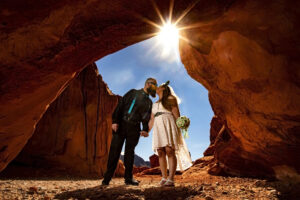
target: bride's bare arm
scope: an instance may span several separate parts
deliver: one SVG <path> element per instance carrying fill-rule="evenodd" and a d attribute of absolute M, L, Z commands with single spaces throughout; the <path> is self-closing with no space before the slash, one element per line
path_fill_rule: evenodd
<path fill-rule="evenodd" d="M 176 120 L 179 116 L 180 118 L 180 113 L 178 104 L 176 98 L 173 96 L 169 96 L 171 97 L 168 97 L 170 102 L 172 106 L 172 110 L 171 110 L 173 115 L 175 119 Z"/>
<path fill-rule="evenodd" d="M 148 124 L 149 128 L 149 132 L 150 132 L 153 126 L 154 122 L 154 115 L 155 114 L 151 113 L 151 118 Z"/>
<path fill-rule="evenodd" d="M 177 104 L 177 106 L 173 106 L 172 109 L 172 113 L 175 118 L 175 121 L 179 116 L 180 118 L 180 112 L 178 106 Z"/>

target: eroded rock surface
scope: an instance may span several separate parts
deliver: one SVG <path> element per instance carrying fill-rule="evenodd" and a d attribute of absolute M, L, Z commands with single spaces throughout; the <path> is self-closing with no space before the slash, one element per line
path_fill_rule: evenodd
<path fill-rule="evenodd" d="M 106 168 L 106 164 L 112 135 L 111 125 L 112 121 L 111 117 L 113 110 L 116 105 L 118 100 L 118 96 L 112 94 L 98 73 L 97 67 L 94 63 L 84 69 L 70 82 L 68 86 L 62 93 L 49 107 L 37 125 L 33 135 L 14 162 L 20 164 L 36 167 L 42 167 L 50 169 L 65 170 L 68 174 L 79 175 L 83 176 L 88 175 L 102 176 Z M 119 172 L 122 174 L 122 165 Z"/>
<path fill-rule="evenodd" d="M 151 168 L 158 167 L 159 165 L 159 159 L 158 155 L 154 154 L 149 157 L 150 163 Z"/>
<path fill-rule="evenodd" d="M 159 18 L 153 9 L 150 1 L 135 2 L 119 0 L 115 1 L 96 1 L 92 0 L 82 1 L 68 0 L 43 2 L 35 0 L 28 2 L 17 0 L 10 1 L 6 0 L 0 2 L 0 104 L 0 172 L 18 155 L 34 132 L 35 126 L 47 109 L 50 104 L 55 100 L 68 84 L 71 79 L 87 65 L 109 54 L 151 36 L 145 34 L 153 32 L 153 27 L 142 20 L 141 16 L 157 21 Z M 160 7 L 166 7 L 169 2 L 160 2 Z"/>
<path fill-rule="evenodd" d="M 224 125 L 224 123 L 219 117 L 215 116 L 214 116 L 211 121 L 210 126 L 210 144 L 208 148 L 203 152 L 204 156 L 209 156 L 214 155 L 215 147 L 215 145 L 216 139 L 222 129 Z"/>
<path fill-rule="evenodd" d="M 215 144 L 214 156 L 218 162 L 218 166 L 230 174 L 239 175 L 272 177 L 275 173 L 278 178 L 299 179 L 300 167 L 300 113 L 299 66 L 300 62 L 299 57 L 300 50 L 299 41 L 299 24 L 300 10 L 294 8 L 300 6 L 298 1 L 297 6 L 292 1 L 277 0 L 279 1 L 235 1 L 220 15 L 216 14 L 202 17 L 202 22 L 196 24 L 194 29 L 185 31 L 185 36 L 190 40 L 189 44 L 185 41 L 181 41 L 180 49 L 182 60 L 189 74 L 196 80 L 203 84 L 209 90 L 209 99 L 214 112 L 226 125 L 226 129 Z M 201 16 L 192 15 L 195 17 L 191 23 L 201 21 Z M 197 7 L 198 12 L 203 12 Z M 214 13 L 214 9 L 209 10 Z"/>

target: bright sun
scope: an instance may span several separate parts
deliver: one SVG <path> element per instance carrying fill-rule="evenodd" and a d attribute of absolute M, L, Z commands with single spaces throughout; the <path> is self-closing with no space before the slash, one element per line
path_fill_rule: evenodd
<path fill-rule="evenodd" d="M 161 54 L 162 57 L 169 57 L 172 53 L 174 56 L 174 52 L 178 51 L 179 39 L 179 31 L 176 25 L 172 24 L 169 22 L 168 22 L 164 24 L 164 25 L 160 27 L 160 31 L 157 36 L 157 41 L 159 45 L 160 45 L 162 49 Z"/>
<path fill-rule="evenodd" d="M 167 49 L 171 49 L 178 46 L 179 38 L 179 31 L 176 26 L 177 25 L 172 24 L 169 22 L 160 28 L 160 33 L 159 31 L 158 38 L 159 42 L 163 45 L 163 47 Z"/>
<path fill-rule="evenodd" d="M 166 60 L 171 62 L 175 61 L 180 62 L 179 49 L 179 40 L 181 39 L 187 42 L 191 42 L 187 38 L 182 35 L 181 31 L 189 29 L 198 27 L 198 24 L 192 24 L 185 26 L 180 25 L 180 27 L 177 26 L 180 22 L 190 11 L 199 1 L 195 1 L 190 4 L 182 13 L 177 19 L 173 19 L 172 16 L 174 5 L 174 0 L 170 0 L 169 15 L 167 21 L 161 13 L 155 1 L 152 1 L 153 6 L 157 14 L 161 21 L 159 24 L 144 17 L 140 16 L 142 20 L 151 25 L 159 29 L 159 31 L 151 34 L 146 34 L 144 38 L 149 38 L 149 36 L 155 36 L 156 40 L 156 44 L 151 47 L 150 52 L 155 51 L 160 54 L 158 55 Z"/>

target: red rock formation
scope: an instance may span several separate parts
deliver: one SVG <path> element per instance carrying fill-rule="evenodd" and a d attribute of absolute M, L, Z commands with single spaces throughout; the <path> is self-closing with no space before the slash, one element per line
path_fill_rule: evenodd
<path fill-rule="evenodd" d="M 158 21 L 158 17 L 153 9 L 150 1 L 137 2 L 119 0 L 115 1 L 95 1 L 91 0 L 83 1 L 68 0 L 56 1 L 40 1 L 2 0 L 0 5 L 0 104 L 0 171 L 4 169 L 19 153 L 32 135 L 36 125 L 49 106 L 59 95 L 64 89 L 72 78 L 87 65 L 111 53 L 151 36 L 145 34 L 153 32 L 154 28 L 141 19 L 140 15 Z M 167 7 L 167 2 L 161 2 L 159 7 Z"/>
<path fill-rule="evenodd" d="M 198 159 L 193 163 L 193 166 L 192 166 L 182 173 L 182 177 L 185 179 L 194 179 L 197 177 L 202 177 L 208 174 L 207 173 L 207 172 L 209 169 L 214 163 L 214 157 L 212 156 L 205 156 L 205 157 Z M 203 170 L 204 169 L 206 170 Z"/>
<path fill-rule="evenodd" d="M 300 179 L 300 139 L 299 135 L 300 111 L 299 69 L 300 60 L 299 38 L 299 26 L 300 10 L 295 8 L 300 6 L 299 2 L 278 0 L 279 1 L 235 1 L 220 13 L 210 7 L 206 9 L 211 11 L 211 15 L 195 16 L 191 23 L 199 22 L 195 28 L 184 32 L 191 44 L 181 40 L 180 48 L 182 60 L 189 74 L 196 80 L 203 84 L 209 91 L 209 99 L 215 113 L 227 126 L 226 130 L 219 136 L 220 140 L 215 145 L 214 156 L 218 162 L 218 166 L 230 174 L 253 176 L 286 176 Z M 203 12 L 203 8 L 197 7 L 195 12 Z"/>
<path fill-rule="evenodd" d="M 153 155 L 149 157 L 150 163 L 151 168 L 158 167 L 159 165 L 159 159 L 157 155 L 155 154 L 153 154 Z"/>
<path fill-rule="evenodd" d="M 215 114 L 226 123 L 226 131 L 222 132 L 221 140 L 215 147 L 214 155 L 219 167 L 231 174 L 254 176 L 286 176 L 299 177 L 300 169 L 300 159 L 299 118 L 300 114 L 299 67 L 300 60 L 299 35 L 300 2 L 289 0 L 239 0 L 210 1 L 200 0 L 178 25 L 190 25 L 191 29 L 185 29 L 180 33 L 190 41 L 181 40 L 180 45 L 181 58 L 189 74 L 209 90 L 209 98 Z M 159 19 L 152 6 L 150 1 L 129 1 L 125 0 L 109 1 L 45 1 L 13 1 L 2 0 L 0 4 L 0 112 L 0 171 L 4 168 L 22 149 L 34 132 L 35 127 L 50 103 L 54 101 L 73 77 L 89 63 L 129 45 L 149 37 L 144 35 L 153 32 L 153 28 L 142 20 L 139 15 L 159 23 Z M 184 0 L 177 0 L 175 4 L 173 17 L 177 18 L 190 3 Z M 164 16 L 168 12 L 169 1 L 156 1 Z"/>
<path fill-rule="evenodd" d="M 156 168 L 152 168 L 144 170 L 141 172 L 136 174 L 136 176 L 151 175 L 160 175 L 161 173 L 160 167 L 154 167 Z"/>
<path fill-rule="evenodd" d="M 138 167 L 134 166 L 133 169 L 133 174 L 135 174 L 143 172 L 145 170 L 151 169 L 148 167 L 144 167 L 146 166 L 140 167 Z"/>
<path fill-rule="evenodd" d="M 224 125 L 224 121 L 223 123 L 220 118 L 216 116 L 214 116 L 211 121 L 210 126 L 210 145 L 205 151 L 203 154 L 205 155 L 203 156 L 210 156 L 214 154 L 215 148 L 215 142 L 216 138 L 221 130 L 223 125 Z"/>
<path fill-rule="evenodd" d="M 136 176 L 152 175 L 161 175 L 161 172 L 160 167 L 153 167 L 155 168 L 142 169 L 141 172 L 136 174 Z M 174 174 L 180 175 L 183 173 L 180 171 L 176 171 L 176 173 Z"/>
<path fill-rule="evenodd" d="M 99 74 L 96 65 L 92 64 L 81 71 L 79 75 L 70 82 L 68 86 L 62 93 L 49 107 L 37 125 L 32 138 L 28 142 L 22 151 L 14 161 L 36 167 L 44 167 L 59 170 L 63 169 L 75 175 L 91 175 L 102 176 L 105 169 L 112 135 L 111 124 L 111 114 L 118 101 L 118 97 L 112 94 L 109 90 Z"/>
<path fill-rule="evenodd" d="M 117 167 L 114 174 L 115 177 L 124 177 L 125 173 L 125 168 L 124 164 L 122 160 L 119 160 Z"/>

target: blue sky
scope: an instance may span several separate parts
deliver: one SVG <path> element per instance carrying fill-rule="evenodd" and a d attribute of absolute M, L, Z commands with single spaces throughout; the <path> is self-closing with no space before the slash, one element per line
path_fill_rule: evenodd
<path fill-rule="evenodd" d="M 169 80 L 172 87 L 181 100 L 180 109 L 181 115 L 185 115 L 190 118 L 191 122 L 189 129 L 189 137 L 186 142 L 192 156 L 192 160 L 195 160 L 203 156 L 203 151 L 209 146 L 209 137 L 210 121 L 213 115 L 208 99 L 208 92 L 204 87 L 189 76 L 180 60 L 176 55 L 178 55 L 178 49 L 173 56 L 169 54 L 168 58 L 160 56 L 160 50 L 156 44 L 155 37 L 136 44 L 135 44 L 103 58 L 96 62 L 100 73 L 112 92 L 122 96 L 129 90 L 133 88 L 139 89 L 143 87 L 147 77 L 155 77 L 159 84 L 160 84 Z M 152 130 L 147 138 L 141 137 L 139 143 L 134 152 L 146 160 L 154 153 L 152 150 Z M 158 97 L 156 97 L 153 102 L 157 101 Z"/>

